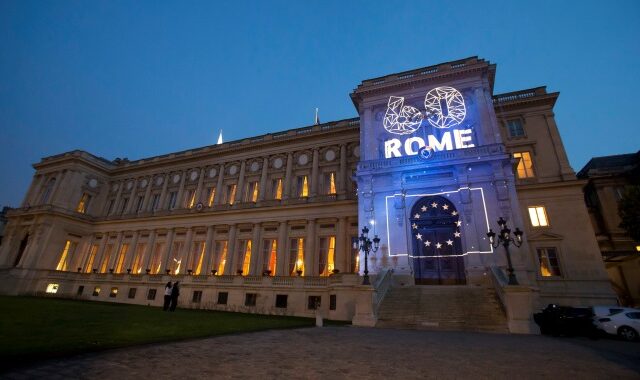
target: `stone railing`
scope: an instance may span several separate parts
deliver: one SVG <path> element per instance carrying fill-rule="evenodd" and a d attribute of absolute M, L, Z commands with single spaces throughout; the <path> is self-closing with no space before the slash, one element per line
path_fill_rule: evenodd
<path fill-rule="evenodd" d="M 488 269 L 490 269 L 492 283 L 506 315 L 508 327 L 511 333 L 532 334 L 536 334 L 540 331 L 533 321 L 533 311 L 538 302 L 539 293 L 539 289 L 524 285 L 508 285 L 508 281 L 507 277 L 502 269 L 494 266 Z"/>
<path fill-rule="evenodd" d="M 377 316 L 378 310 L 392 283 L 393 271 L 392 269 L 387 269 L 379 273 L 373 286 L 374 286 L 375 292 L 373 309 Z"/>

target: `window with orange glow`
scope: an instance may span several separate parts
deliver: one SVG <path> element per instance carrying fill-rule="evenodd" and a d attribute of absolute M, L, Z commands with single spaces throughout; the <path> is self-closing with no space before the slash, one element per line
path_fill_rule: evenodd
<path fill-rule="evenodd" d="M 193 259 L 192 266 L 194 266 L 193 272 L 196 276 L 202 274 L 204 257 L 205 254 L 206 244 L 203 240 L 198 242 L 195 242 L 194 246 Z"/>
<path fill-rule="evenodd" d="M 112 253 L 114 246 L 113 244 L 108 244 L 105 248 L 103 256 L 101 265 L 100 266 L 100 273 L 105 273 L 107 272 L 109 268 L 108 267 Z M 107 238 L 109 237 L 104 237 Z"/>
<path fill-rule="evenodd" d="M 223 275 L 224 273 L 226 263 L 228 244 L 227 239 L 222 241 L 216 241 L 216 256 L 218 259 L 217 271 L 216 274 L 219 275 Z"/>
<path fill-rule="evenodd" d="M 94 261 L 99 247 L 97 244 L 93 244 L 90 249 L 89 253 L 84 270 L 85 273 L 91 273 L 93 266 Z"/>
<path fill-rule="evenodd" d="M 239 253 L 238 257 L 242 258 L 242 265 L 240 269 L 242 270 L 242 275 L 248 275 L 250 271 L 251 252 L 252 248 L 252 244 L 251 240 L 239 240 Z"/>
<path fill-rule="evenodd" d="M 212 207 L 214 204 L 216 188 L 214 187 L 210 187 L 208 190 L 207 203 L 208 207 Z"/>
<path fill-rule="evenodd" d="M 329 173 L 325 173 L 325 180 L 324 178 L 325 184 L 325 193 L 329 195 L 337 194 L 336 193 L 335 172 L 327 172 Z"/>
<path fill-rule="evenodd" d="M 301 271 L 301 275 L 305 275 L 304 256 L 304 248 L 305 238 L 295 238 L 290 240 L 289 270 L 290 275 L 294 276 L 297 275 L 297 271 Z"/>
<path fill-rule="evenodd" d="M 161 260 L 162 254 L 165 244 L 164 242 L 157 242 L 155 244 L 152 256 L 149 262 L 149 267 L 144 269 L 150 269 L 150 274 L 156 274 L 160 273 L 161 267 Z"/>
<path fill-rule="evenodd" d="M 273 199 L 279 200 L 283 199 L 282 198 L 283 187 L 282 178 L 278 178 L 273 180 L 273 185 L 272 190 L 273 188 Z"/>
<path fill-rule="evenodd" d="M 544 277 L 561 276 L 559 260 L 556 249 L 554 248 L 538 248 L 537 251 L 539 262 L 540 274 Z"/>
<path fill-rule="evenodd" d="M 263 242 L 263 272 L 269 271 L 269 275 L 274 276 L 276 272 L 277 250 L 277 239 L 265 239 Z"/>
<path fill-rule="evenodd" d="M 141 274 L 142 272 L 142 263 L 144 254 L 146 247 L 146 243 L 139 243 L 135 249 L 134 254 L 134 258 L 131 269 L 133 274 Z"/>
<path fill-rule="evenodd" d="M 83 214 L 86 213 L 87 209 L 88 209 L 88 205 L 91 199 L 91 197 L 88 193 L 83 193 L 77 206 L 76 211 Z"/>
<path fill-rule="evenodd" d="M 326 237 L 320 237 L 319 262 L 319 275 L 324 276 L 330 275 L 335 268 L 334 258 L 335 256 L 335 236 L 330 236 Z"/>
<path fill-rule="evenodd" d="M 185 197 L 185 208 L 189 208 L 190 209 L 194 207 L 196 198 L 196 193 L 195 189 L 189 189 L 186 194 Z"/>
<path fill-rule="evenodd" d="M 56 265 L 56 270 L 61 271 L 67 271 L 76 247 L 78 243 L 67 240 L 60 255 L 57 266 Z"/>
<path fill-rule="evenodd" d="M 115 273 L 123 273 L 125 269 L 124 267 L 126 255 L 129 247 L 129 243 L 123 243 L 118 254 L 117 260 L 116 262 Z"/>
<path fill-rule="evenodd" d="M 235 184 L 229 184 L 227 188 L 227 201 L 229 205 L 233 205 L 235 201 L 236 191 L 237 185 Z"/>
<path fill-rule="evenodd" d="M 298 177 L 298 197 L 308 197 L 309 193 L 308 180 L 308 176 L 304 175 Z"/>
<path fill-rule="evenodd" d="M 535 176 L 534 173 L 532 160 L 529 152 L 514 152 L 512 157 L 519 159 L 517 167 L 517 177 L 521 179 L 526 178 L 531 178 Z"/>

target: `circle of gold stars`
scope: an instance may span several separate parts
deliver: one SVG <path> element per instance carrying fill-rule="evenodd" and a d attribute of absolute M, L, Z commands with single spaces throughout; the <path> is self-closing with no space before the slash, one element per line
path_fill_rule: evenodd
<path fill-rule="evenodd" d="M 445 244 L 439 242 L 435 242 L 435 244 L 428 240 L 423 239 L 423 235 L 418 232 L 415 236 L 415 238 L 423 243 L 425 247 L 430 247 L 434 245 L 436 249 L 441 249 Z M 453 216 L 458 216 L 458 220 L 454 222 L 456 226 L 456 230 L 453 235 L 454 238 L 460 238 L 461 234 L 459 229 L 462 223 L 459 219 L 459 215 L 457 211 L 454 210 L 449 213 Z M 444 242 L 448 246 L 453 246 L 454 241 L 450 238 Z M 430 204 L 431 208 L 437 209 L 440 205 L 435 201 Z M 444 211 L 448 211 L 449 205 L 444 203 L 441 207 Z M 424 213 L 430 208 L 425 205 L 423 205 L 420 210 Z M 411 226 L 413 230 L 417 230 L 418 226 L 414 221 Z M 414 219 L 420 219 L 421 215 L 418 213 L 414 214 Z"/>

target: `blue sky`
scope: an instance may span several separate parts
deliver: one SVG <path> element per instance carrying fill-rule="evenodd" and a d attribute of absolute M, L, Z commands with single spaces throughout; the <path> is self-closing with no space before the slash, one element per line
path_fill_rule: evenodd
<path fill-rule="evenodd" d="M 364 79 L 476 55 L 498 64 L 495 92 L 506 92 L 543 85 L 561 94 L 555 109 L 556 119 L 573 168 L 578 171 L 590 157 L 639 151 L 640 129 L 634 109 L 634 90 L 640 87 L 640 2 L 636 1 L 503 1 L 418 1 L 270 1 L 254 2 L 174 1 L 0 1 L 0 205 L 19 206 L 33 175 L 31 164 L 46 156 L 79 148 L 109 159 L 118 157 L 141 158 L 215 143 L 219 129 L 224 129 L 225 141 L 312 124 L 315 107 L 319 107 L 322 122 L 357 116 L 348 94 Z"/>

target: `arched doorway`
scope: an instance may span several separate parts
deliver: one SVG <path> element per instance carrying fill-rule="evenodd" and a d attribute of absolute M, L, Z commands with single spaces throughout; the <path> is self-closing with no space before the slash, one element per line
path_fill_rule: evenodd
<path fill-rule="evenodd" d="M 446 198 L 439 196 L 429 196 L 421 198 L 412 208 L 409 219 L 411 235 L 414 277 L 416 284 L 435 285 L 446 285 L 465 284 L 466 282 L 462 250 L 459 214 L 453 204 Z"/>

